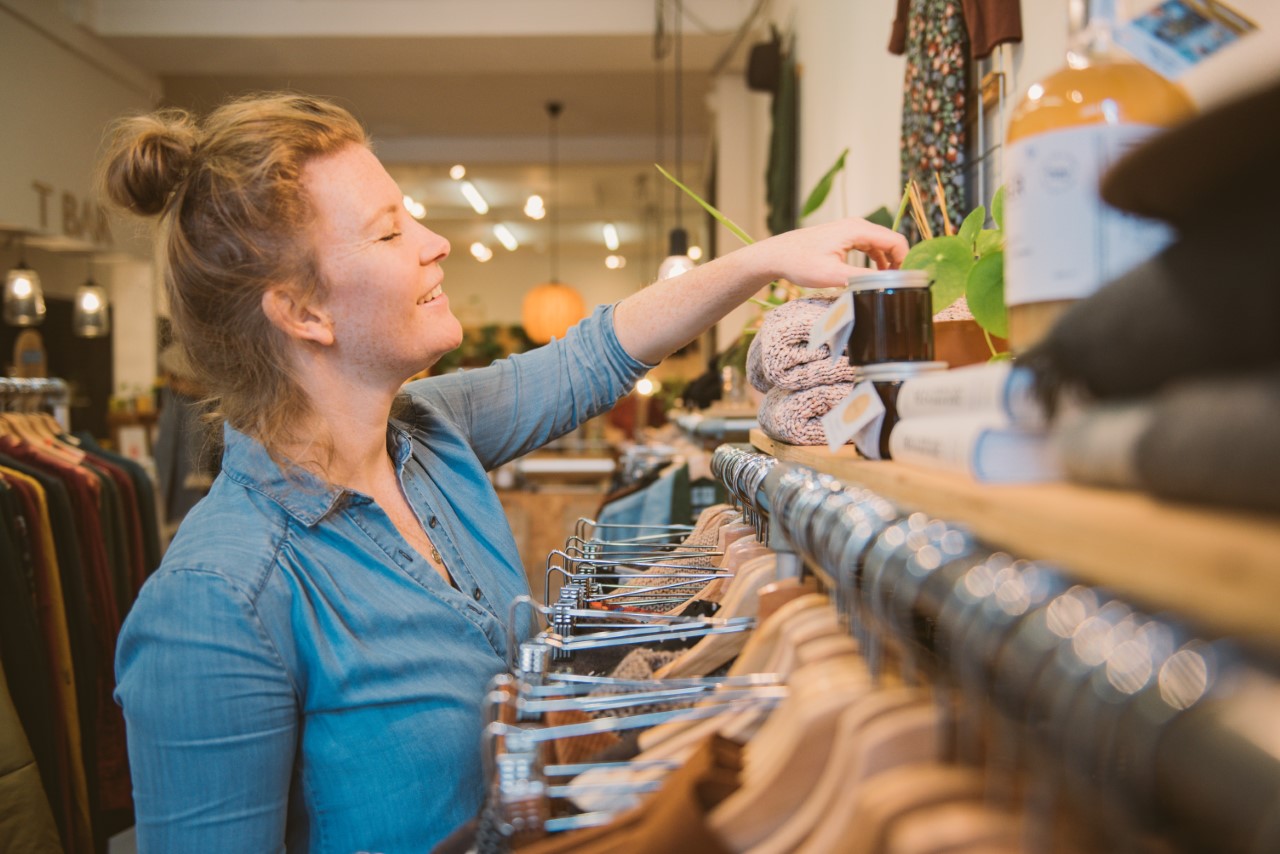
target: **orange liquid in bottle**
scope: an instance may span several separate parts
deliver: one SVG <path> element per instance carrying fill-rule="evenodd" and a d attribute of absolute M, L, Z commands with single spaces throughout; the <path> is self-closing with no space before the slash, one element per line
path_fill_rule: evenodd
<path fill-rule="evenodd" d="M 1191 116 L 1195 108 L 1182 88 L 1142 65 L 1105 53 L 1088 56 L 1073 54 L 1069 57 L 1072 63 L 1030 88 L 1027 95 L 1012 113 L 1006 139 L 1008 151 L 1033 138 L 1098 125 L 1117 127 L 1117 133 L 1142 134 L 1144 129 L 1170 127 Z M 1067 298 L 1025 299 L 1026 291 L 1009 305 L 1010 343 L 1015 352 L 1022 352 L 1041 339 L 1062 313 L 1086 292 Z M 1069 220 L 1060 231 L 1039 226 L 1033 241 L 1073 238 L 1065 236 L 1074 228 L 1082 232 L 1106 226 L 1080 224 L 1078 215 L 1066 215 Z M 1036 255 L 1022 265 L 1023 276 L 1033 278 L 1050 273 Z M 1019 205 L 1011 204 L 1005 217 L 1012 236 L 1018 228 Z M 1095 198 L 1102 171 L 1079 178 L 1090 185 Z M 1006 277 L 1017 268 L 1006 266 Z M 1040 206 L 1051 204 L 1050 200 L 1042 199 Z M 1106 281 L 1096 281 L 1094 290 Z"/>

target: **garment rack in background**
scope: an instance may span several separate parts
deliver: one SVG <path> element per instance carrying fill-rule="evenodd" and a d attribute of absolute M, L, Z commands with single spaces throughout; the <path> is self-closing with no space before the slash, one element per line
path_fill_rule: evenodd
<path fill-rule="evenodd" d="M 42 410 L 49 411 L 64 431 L 70 432 L 70 394 L 69 387 L 65 380 L 58 378 L 20 378 L 0 377 L 0 411 L 27 411 Z"/>
<path fill-rule="evenodd" d="M 994 710 L 1016 735 L 1002 746 L 1053 767 L 1052 780 L 1023 796 L 1032 811 L 1038 801 L 1061 796 L 1129 833 L 1159 832 L 1196 851 L 1280 851 L 1280 744 L 1272 724 L 1280 697 L 1275 661 L 1250 655 L 1226 638 L 1200 638 L 1176 616 L 1151 616 L 1104 589 L 1075 583 L 1067 568 L 1023 560 L 985 545 L 962 526 L 900 508 L 874 492 L 797 464 L 780 462 L 747 446 L 721 445 L 714 453 L 711 468 L 771 547 L 794 554 L 798 574 L 811 576 L 832 596 L 841 615 L 876 665 L 891 650 L 909 679 L 929 680 L 960 697 L 956 733 L 978 731 L 971 717 Z M 975 759 L 973 742 L 956 744 L 958 759 Z"/>

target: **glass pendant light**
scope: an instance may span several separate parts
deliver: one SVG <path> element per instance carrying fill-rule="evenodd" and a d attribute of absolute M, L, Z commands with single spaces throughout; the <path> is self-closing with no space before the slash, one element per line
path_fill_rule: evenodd
<path fill-rule="evenodd" d="M 92 264 L 90 264 L 90 276 L 77 290 L 74 303 L 72 322 L 73 333 L 78 337 L 93 338 L 106 336 L 110 331 L 110 317 L 108 300 L 105 289 L 96 283 L 92 276 Z"/>
<path fill-rule="evenodd" d="M 20 247 L 20 262 L 7 273 L 3 302 L 4 320 L 9 325 L 25 327 L 40 325 L 47 313 L 39 275 L 27 265 Z"/>
<path fill-rule="evenodd" d="M 683 185 L 683 113 L 682 90 L 682 31 L 683 3 L 679 0 L 675 1 L 674 51 L 674 97 L 676 110 L 675 115 L 675 167 L 677 179 Z M 675 215 L 676 226 L 669 233 L 668 254 L 660 264 L 657 276 L 659 280 L 676 277 L 692 269 L 696 264 L 688 255 L 688 233 L 681 225 L 682 192 L 676 187 L 674 194 L 676 200 Z"/>
<path fill-rule="evenodd" d="M 658 280 L 668 279 L 682 274 L 690 270 L 695 266 L 695 262 L 688 256 L 688 236 L 686 231 L 678 226 L 669 233 L 669 255 L 661 262 L 658 272 Z"/>

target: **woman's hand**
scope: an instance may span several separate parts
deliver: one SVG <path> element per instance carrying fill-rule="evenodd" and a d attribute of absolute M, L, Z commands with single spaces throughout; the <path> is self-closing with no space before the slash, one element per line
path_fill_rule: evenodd
<path fill-rule="evenodd" d="M 906 255 L 907 243 L 901 235 L 862 219 L 851 218 L 788 232 L 754 243 L 697 267 L 677 277 L 661 281 L 619 302 L 614 313 L 614 327 L 621 346 L 636 359 L 652 365 L 697 336 L 771 281 L 783 278 L 797 285 L 812 288 L 843 288 L 851 278 L 870 271 L 846 263 L 847 252 L 863 250 L 880 269 L 899 267 Z"/>
<path fill-rule="evenodd" d="M 864 251 L 878 269 L 897 269 L 901 264 L 909 248 L 904 236 L 861 218 L 847 218 L 829 223 L 779 234 L 748 247 L 758 253 L 753 260 L 766 268 L 771 278 L 783 278 L 799 286 L 811 288 L 829 288 L 844 287 L 850 278 L 868 272 L 868 268 L 854 267 L 846 262 L 847 253 L 853 250 Z"/>

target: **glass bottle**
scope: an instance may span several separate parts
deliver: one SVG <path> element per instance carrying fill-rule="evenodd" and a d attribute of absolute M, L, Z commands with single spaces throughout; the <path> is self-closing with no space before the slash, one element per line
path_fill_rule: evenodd
<path fill-rule="evenodd" d="M 1121 156 L 1160 130 L 1190 117 L 1194 106 L 1181 87 L 1129 58 L 1112 44 L 1116 20 L 1116 0 L 1071 0 L 1068 11 L 1072 30 L 1064 67 L 1033 85 L 1012 114 L 1006 136 L 1005 279 L 1011 346 L 1018 353 L 1038 342 L 1067 307 L 1162 249 L 1173 236 L 1162 223 L 1129 215 L 1104 204 L 1099 195 L 1100 178 Z"/>

